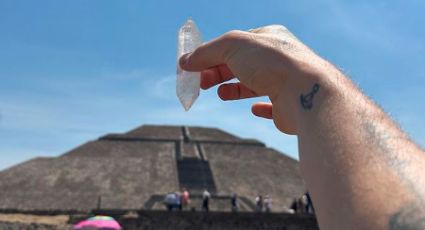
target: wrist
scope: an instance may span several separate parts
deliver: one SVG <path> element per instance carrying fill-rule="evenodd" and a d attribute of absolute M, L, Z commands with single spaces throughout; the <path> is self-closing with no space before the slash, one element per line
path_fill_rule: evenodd
<path fill-rule="evenodd" d="M 330 101 L 341 100 L 344 96 L 344 88 L 346 89 L 347 85 L 351 85 L 351 81 L 344 76 L 339 70 L 329 63 L 327 63 L 320 66 L 320 68 L 311 68 L 307 71 L 298 74 L 294 74 L 289 78 L 290 86 L 286 88 L 289 94 L 285 97 L 290 98 L 291 103 L 286 102 L 286 105 L 291 104 L 292 115 L 291 116 L 294 129 L 296 134 L 300 134 L 301 130 L 300 130 L 306 122 L 314 122 L 318 115 L 323 109 L 326 110 L 330 107 Z"/>

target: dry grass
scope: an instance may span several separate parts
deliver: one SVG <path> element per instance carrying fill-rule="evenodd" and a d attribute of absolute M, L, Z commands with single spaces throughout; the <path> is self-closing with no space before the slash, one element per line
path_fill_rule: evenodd
<path fill-rule="evenodd" d="M 21 214 L 0 214 L 0 221 L 6 222 L 10 222 L 31 223 L 47 224 L 51 225 L 66 225 L 69 218 L 67 215 L 46 216 L 33 215 Z"/>

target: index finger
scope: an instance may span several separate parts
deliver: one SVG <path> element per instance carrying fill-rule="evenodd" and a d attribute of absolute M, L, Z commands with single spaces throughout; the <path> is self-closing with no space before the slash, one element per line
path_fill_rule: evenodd
<path fill-rule="evenodd" d="M 237 50 L 240 45 L 239 43 L 242 39 L 246 38 L 249 33 L 241 31 L 230 31 L 219 37 L 209 42 L 205 43 L 199 47 L 192 53 L 183 55 L 179 60 L 180 67 L 184 70 L 189 71 L 200 71 L 216 66 L 223 64 L 227 64 L 228 58 Z"/>

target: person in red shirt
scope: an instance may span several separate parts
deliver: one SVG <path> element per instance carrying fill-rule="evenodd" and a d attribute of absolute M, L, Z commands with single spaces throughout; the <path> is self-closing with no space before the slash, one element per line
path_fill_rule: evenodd
<path fill-rule="evenodd" d="M 185 188 L 183 188 L 182 191 L 181 202 L 183 210 L 184 209 L 186 209 L 186 206 L 187 208 L 190 202 L 190 195 L 187 189 Z"/>

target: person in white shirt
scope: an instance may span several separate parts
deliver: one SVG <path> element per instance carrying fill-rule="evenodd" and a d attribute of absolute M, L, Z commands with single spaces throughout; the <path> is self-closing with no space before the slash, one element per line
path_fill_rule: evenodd
<path fill-rule="evenodd" d="M 202 204 L 202 208 L 203 210 L 208 212 L 209 210 L 209 201 L 211 196 L 209 192 L 205 189 L 202 196 L 202 200 L 203 200 Z"/>
<path fill-rule="evenodd" d="M 267 195 L 266 195 L 264 199 L 264 208 L 266 213 L 271 212 L 272 204 L 272 200 L 271 196 Z"/>

